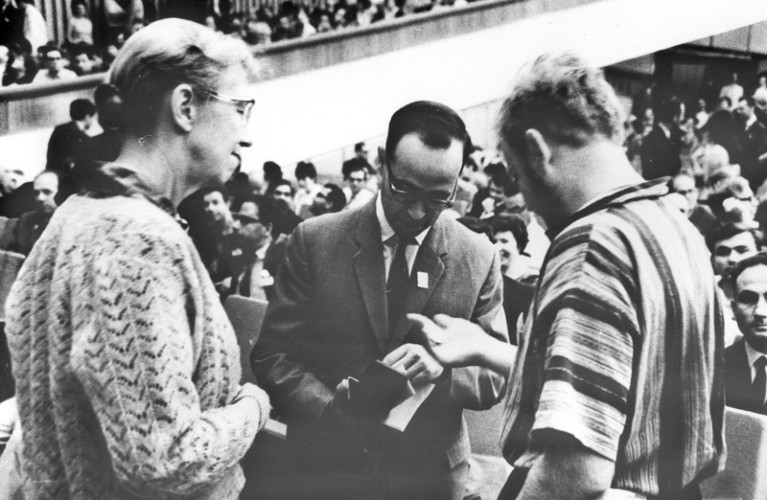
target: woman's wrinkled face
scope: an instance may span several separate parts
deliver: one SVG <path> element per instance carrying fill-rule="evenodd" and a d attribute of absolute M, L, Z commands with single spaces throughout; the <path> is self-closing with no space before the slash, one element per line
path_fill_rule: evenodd
<path fill-rule="evenodd" d="M 248 135 L 247 116 L 242 106 L 233 100 L 242 102 L 251 98 L 251 90 L 245 71 L 240 68 L 231 68 L 223 73 L 220 79 L 218 89 L 209 89 L 220 97 L 215 98 L 205 93 L 205 89 L 198 89 L 199 112 L 195 120 L 189 143 L 194 164 L 194 175 L 202 177 L 203 184 L 220 185 L 230 178 L 241 163 L 241 150 L 252 145 Z"/>

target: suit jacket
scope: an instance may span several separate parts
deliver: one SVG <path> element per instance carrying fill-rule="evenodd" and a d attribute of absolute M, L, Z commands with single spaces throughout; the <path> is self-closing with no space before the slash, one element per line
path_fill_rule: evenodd
<path fill-rule="evenodd" d="M 83 147 L 84 143 L 89 140 L 89 136 L 84 132 L 80 130 L 75 122 L 69 122 L 64 124 L 56 126 L 53 131 L 49 140 L 47 152 L 47 160 L 46 169 L 56 170 L 66 172 L 70 171 L 77 158 L 77 156 Z"/>
<path fill-rule="evenodd" d="M 679 145 L 675 140 L 675 134 L 671 134 L 671 138 L 667 138 L 663 130 L 656 124 L 652 131 L 644 138 L 641 149 L 642 173 L 645 179 L 650 180 L 666 176 L 673 176 L 677 174 L 681 167 L 681 161 L 679 155 L 680 150 Z"/>
<path fill-rule="evenodd" d="M 759 162 L 758 157 L 767 151 L 767 127 L 757 120 L 743 131 L 741 139 L 743 155 L 741 165 L 742 176 L 748 180 L 755 191 L 767 177 L 767 165 Z"/>
<path fill-rule="evenodd" d="M 304 443 L 303 453 L 310 454 L 319 447 L 324 447 L 316 459 L 325 465 L 333 462 L 333 449 L 312 439 L 328 433 L 324 413 L 331 403 L 337 383 L 348 376 L 359 376 L 373 360 L 380 359 L 397 347 L 410 341 L 410 322 L 402 315 L 389 339 L 383 251 L 380 229 L 374 200 L 359 209 L 312 218 L 298 226 L 287 246 L 286 255 L 275 282 L 274 298 L 269 305 L 259 340 L 251 355 L 252 368 L 262 387 L 269 393 L 273 406 L 288 422 L 288 442 Z M 431 316 L 441 313 L 472 320 L 497 339 L 508 341 L 502 306 L 502 281 L 496 252 L 487 240 L 446 217 L 439 217 L 420 246 L 411 274 L 424 273 L 428 276 L 427 288 L 412 287 L 408 293 L 406 310 Z M 504 378 L 484 369 L 470 367 L 452 370 L 421 406 L 404 432 L 383 440 L 388 453 L 407 455 L 408 446 L 436 450 L 448 469 L 468 459 L 469 447 L 462 412 L 463 407 L 477 410 L 490 408 L 502 394 Z M 340 446 L 339 456 L 354 444 Z M 355 467 L 355 461 L 349 460 L 342 466 Z M 357 461 L 364 464 L 364 454 Z"/>
<path fill-rule="evenodd" d="M 741 339 L 725 350 L 726 376 L 726 386 L 725 393 L 727 406 L 758 413 L 767 414 L 767 408 L 753 389 L 751 377 L 751 373 L 745 348 L 745 340 Z"/>

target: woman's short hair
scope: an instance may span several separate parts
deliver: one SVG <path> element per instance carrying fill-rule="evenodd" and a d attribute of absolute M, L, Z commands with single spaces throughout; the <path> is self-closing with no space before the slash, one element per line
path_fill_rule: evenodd
<path fill-rule="evenodd" d="M 154 22 L 131 36 L 118 54 L 110 70 L 109 82 L 120 91 L 126 109 L 131 111 L 125 115 L 128 132 L 143 134 L 153 129 L 160 104 L 168 91 L 185 82 L 198 92 L 217 90 L 222 72 L 233 67 L 241 67 L 253 82 L 258 77 L 258 68 L 250 50 L 244 42 L 221 34 L 199 24 L 181 19 L 170 18 Z"/>
<path fill-rule="evenodd" d="M 537 129 L 547 140 L 574 147 L 581 147 L 595 137 L 600 136 L 621 145 L 624 137 L 624 112 L 613 89 L 606 81 L 601 70 L 588 64 L 580 56 L 568 51 L 542 55 L 521 70 L 516 79 L 512 93 L 503 104 L 498 125 L 499 137 L 512 148 L 524 154 L 525 132 L 529 129 Z"/>

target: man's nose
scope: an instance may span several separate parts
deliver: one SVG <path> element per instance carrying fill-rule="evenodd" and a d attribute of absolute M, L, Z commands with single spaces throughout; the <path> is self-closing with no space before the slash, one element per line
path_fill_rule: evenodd
<path fill-rule="evenodd" d="M 416 220 L 417 221 L 422 219 L 425 217 L 426 213 L 423 201 L 416 201 L 408 207 L 408 213 L 412 220 Z"/>

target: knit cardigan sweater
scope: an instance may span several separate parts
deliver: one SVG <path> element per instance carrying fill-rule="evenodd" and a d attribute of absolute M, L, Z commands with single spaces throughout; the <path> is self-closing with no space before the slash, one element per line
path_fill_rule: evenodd
<path fill-rule="evenodd" d="M 56 211 L 49 225 L 24 264 L 7 304 L 7 334 L 11 350 L 23 439 L 26 499 L 237 498 L 244 481 L 239 461 L 268 417 L 268 403 L 249 397 L 237 399 L 241 372 L 237 340 L 217 295 L 190 239 L 170 215 L 140 195 L 99 198 L 73 196 Z"/>

